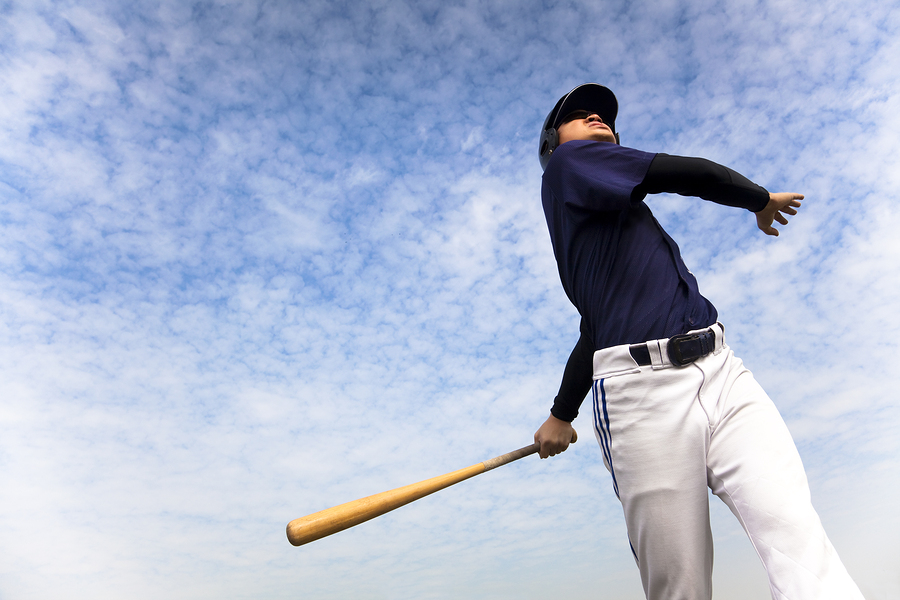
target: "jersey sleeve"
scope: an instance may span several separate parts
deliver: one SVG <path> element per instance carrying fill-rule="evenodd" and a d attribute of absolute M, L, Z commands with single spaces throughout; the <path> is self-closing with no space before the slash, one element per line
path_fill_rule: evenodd
<path fill-rule="evenodd" d="M 577 140 L 561 144 L 554 153 L 544 174 L 544 183 L 567 210 L 600 211 L 624 210 L 633 202 L 635 188 L 643 182 L 655 154 L 624 147 L 610 142 Z"/>

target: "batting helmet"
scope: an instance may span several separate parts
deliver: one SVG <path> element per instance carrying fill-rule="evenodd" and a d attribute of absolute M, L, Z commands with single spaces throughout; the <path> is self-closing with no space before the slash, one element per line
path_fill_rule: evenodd
<path fill-rule="evenodd" d="M 605 124 L 609 125 L 616 137 L 618 143 L 619 137 L 614 126 L 618 110 L 617 100 L 613 92 L 604 86 L 594 83 L 586 83 L 575 88 L 565 95 L 561 97 L 547 117 L 542 128 L 539 146 L 539 159 L 543 170 L 546 168 L 552 154 L 559 144 L 557 128 L 565 117 L 576 110 L 584 110 L 598 114 Z"/>

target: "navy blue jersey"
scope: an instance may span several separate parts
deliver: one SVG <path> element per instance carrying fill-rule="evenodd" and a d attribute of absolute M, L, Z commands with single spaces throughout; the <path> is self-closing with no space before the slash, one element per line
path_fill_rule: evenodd
<path fill-rule="evenodd" d="M 677 244 L 660 226 L 643 200 L 645 194 L 640 187 L 655 155 L 611 143 L 579 140 L 562 144 L 554 153 L 543 175 L 542 200 L 561 280 L 566 293 L 581 315 L 595 349 L 668 337 L 715 323 L 718 315 L 714 306 L 699 293 L 697 281 L 684 264 Z"/>

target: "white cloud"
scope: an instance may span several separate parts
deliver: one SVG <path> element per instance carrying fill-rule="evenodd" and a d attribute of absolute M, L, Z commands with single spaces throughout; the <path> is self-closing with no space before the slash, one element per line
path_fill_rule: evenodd
<path fill-rule="evenodd" d="M 0 595 L 7 597 L 294 597 L 524 597 L 544 593 L 561 578 L 569 597 L 593 597 L 600 563 L 611 596 L 636 599 L 641 594 L 618 506 L 590 435 L 588 407 L 576 422 L 583 438 L 564 456 L 547 461 L 525 459 L 352 530 L 296 550 L 284 540 L 283 525 L 304 513 L 446 472 L 526 444 L 547 412 L 577 330 L 577 316 L 561 292 L 539 204 L 536 132 L 557 96 L 588 79 L 610 84 L 618 93 L 623 141 L 648 150 L 701 155 L 730 165 L 768 187 L 808 193 L 801 213 L 776 241 L 757 233 L 750 214 L 676 197 L 649 200 L 723 316 L 732 342 L 782 408 L 802 451 L 820 512 L 868 598 L 895 596 L 889 568 L 897 560 L 896 519 L 873 528 L 870 517 L 897 498 L 896 379 L 890 364 L 896 353 L 897 174 L 896 11 L 874 4 L 764 4 L 563 5 L 375 3 L 363 8 L 313 1 L 297 4 L 245 3 L 133 5 L 72 2 L 7 6 L 0 36 L 0 240 L 0 466 Z M 734 524 L 717 513 L 718 589 L 736 600 L 759 593 L 761 572 L 740 570 L 746 549 Z"/>

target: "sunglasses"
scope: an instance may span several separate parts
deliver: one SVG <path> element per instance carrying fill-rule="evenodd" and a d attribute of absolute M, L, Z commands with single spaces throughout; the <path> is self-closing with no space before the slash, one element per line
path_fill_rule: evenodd
<path fill-rule="evenodd" d="M 595 111 L 577 110 L 569 113 L 562 119 L 559 122 L 559 126 L 572 121 L 584 119 L 592 115 L 599 114 Z"/>

